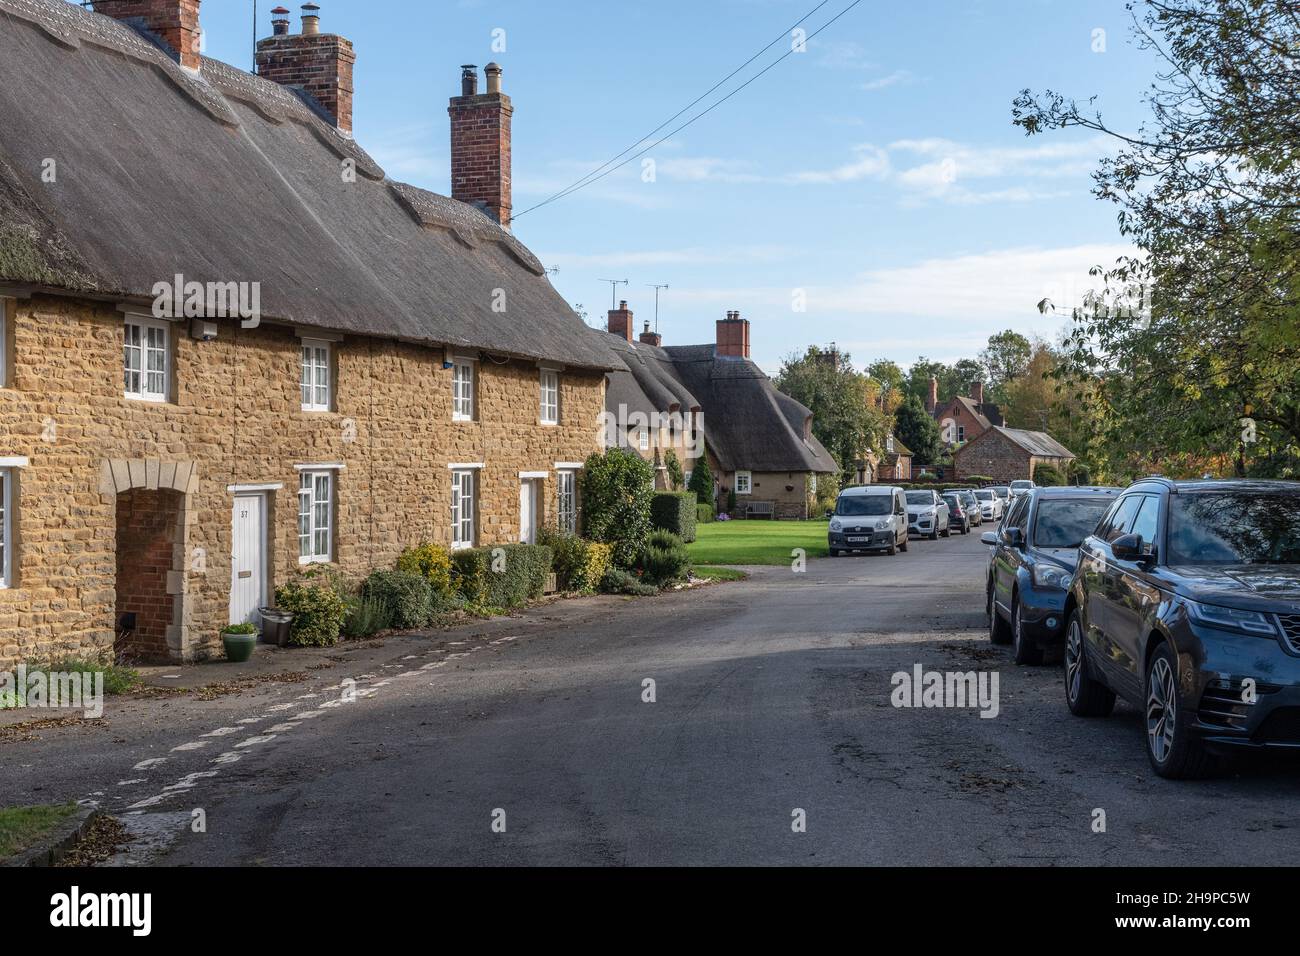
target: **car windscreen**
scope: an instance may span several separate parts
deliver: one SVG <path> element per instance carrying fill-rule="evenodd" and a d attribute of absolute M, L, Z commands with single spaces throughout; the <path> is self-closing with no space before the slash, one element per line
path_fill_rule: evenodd
<path fill-rule="evenodd" d="M 1020 481 L 1016 481 L 1011 484 L 1010 488 L 1014 490 L 1029 489 L 1033 488 L 1033 482 L 1022 480 Z"/>
<path fill-rule="evenodd" d="M 992 500 L 997 496 L 991 491 L 985 491 L 981 490 L 974 493 L 976 498 L 982 500 Z"/>
<path fill-rule="evenodd" d="M 1074 549 L 1079 547 L 1085 538 L 1093 532 L 1115 499 L 1107 497 L 1103 498 L 1047 500 L 1040 502 L 1034 530 L 1033 543 L 1035 547 L 1047 549 Z"/>
<path fill-rule="evenodd" d="M 943 495 L 943 501 L 952 509 L 961 507 L 960 499 L 954 495 Z"/>
<path fill-rule="evenodd" d="M 1171 496 L 1167 562 L 1172 565 L 1244 564 L 1300 564 L 1300 492 L 1215 491 L 1182 493 Z"/>
<path fill-rule="evenodd" d="M 839 497 L 835 513 L 840 516 L 879 516 L 892 514 L 893 499 L 892 495 L 856 495 Z"/>
<path fill-rule="evenodd" d="M 906 495 L 907 504 L 918 505 L 932 505 L 934 500 L 931 492 L 911 492 Z"/>

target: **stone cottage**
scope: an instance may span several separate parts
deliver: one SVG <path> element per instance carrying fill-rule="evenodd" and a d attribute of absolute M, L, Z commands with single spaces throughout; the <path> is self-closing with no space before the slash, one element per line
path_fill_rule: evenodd
<path fill-rule="evenodd" d="M 660 336 L 647 328 L 633 341 L 633 315 L 625 302 L 609 313 L 609 345 L 627 370 L 611 371 L 606 395 L 607 441 L 631 448 L 656 465 L 656 487 L 666 487 L 665 452 L 672 448 L 688 476 L 699 459 L 706 455 L 715 483 L 718 508 L 726 511 L 732 491 L 736 499 L 735 517 L 758 516 L 805 520 L 810 515 L 818 477 L 838 473 L 838 465 L 813 434 L 811 410 L 779 391 L 750 357 L 750 323 L 736 311 L 717 321 L 715 342 L 703 345 L 663 346 Z"/>
<path fill-rule="evenodd" d="M 1014 480 L 1033 480 L 1035 469 L 1040 465 L 1052 465 L 1068 478 L 1070 466 L 1077 456 L 1047 433 L 995 426 L 955 451 L 953 458 L 956 481 L 984 475 L 1004 484 Z"/>
<path fill-rule="evenodd" d="M 425 539 L 455 548 L 531 540 L 541 522 L 575 523 L 577 473 L 587 455 L 600 449 L 605 372 L 622 368 L 602 334 L 588 329 L 552 288 L 539 261 L 511 234 L 510 135 L 513 106 L 502 90 L 500 67 L 463 71 L 460 94 L 450 101 L 453 180 L 450 198 L 391 180 L 351 136 L 354 52 L 347 39 L 320 31 L 319 7 L 308 3 L 296 34 L 284 8 L 275 8 L 272 35 L 258 44 L 259 77 L 199 54 L 200 0 L 97 0 L 94 13 L 62 0 L 0 0 L 0 571 L 0 663 L 112 652 L 137 658 L 195 659 L 213 653 L 224 625 L 256 619 L 278 586 L 306 569 L 328 567 L 356 579 Z"/>

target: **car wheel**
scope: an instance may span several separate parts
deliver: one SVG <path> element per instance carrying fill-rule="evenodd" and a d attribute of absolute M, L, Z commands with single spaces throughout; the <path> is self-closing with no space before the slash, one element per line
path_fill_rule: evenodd
<path fill-rule="evenodd" d="M 1162 777 L 1173 779 L 1194 779 L 1206 776 L 1216 770 L 1217 762 L 1200 739 L 1195 737 L 1189 729 L 1193 713 L 1185 710 L 1179 696 L 1177 674 L 1177 660 L 1169 644 L 1162 643 L 1152 655 L 1146 674 L 1145 724 L 1148 756 L 1155 772 Z"/>
<path fill-rule="evenodd" d="M 897 541 L 895 540 L 885 549 L 885 553 L 890 556 L 896 555 L 898 551 Z"/>
<path fill-rule="evenodd" d="M 1064 673 L 1067 705 L 1072 714 L 1081 717 L 1107 717 L 1112 713 L 1116 700 L 1115 694 L 1103 684 L 1093 679 L 1089 673 L 1080 612 L 1076 609 L 1072 614 L 1067 626 L 1067 635 L 1064 656 Z"/>
<path fill-rule="evenodd" d="M 940 536 L 940 532 L 936 527 L 929 536 L 929 540 L 933 541 L 937 541 Z"/>
<path fill-rule="evenodd" d="M 907 553 L 909 549 L 910 543 L 910 538 L 906 535 L 905 535 L 899 549 L 903 553 Z"/>
<path fill-rule="evenodd" d="M 1012 641 L 1015 664 L 1025 666 L 1040 666 L 1043 662 L 1043 651 L 1029 639 L 1025 631 L 1019 599 L 1017 595 L 1013 600 L 1011 617 Z"/>
<path fill-rule="evenodd" d="M 1011 638 L 1010 630 L 997 611 L 995 600 L 995 584 L 991 578 L 987 586 L 986 610 L 989 620 L 989 636 L 990 642 L 996 645 L 1004 645 L 1010 642 Z"/>

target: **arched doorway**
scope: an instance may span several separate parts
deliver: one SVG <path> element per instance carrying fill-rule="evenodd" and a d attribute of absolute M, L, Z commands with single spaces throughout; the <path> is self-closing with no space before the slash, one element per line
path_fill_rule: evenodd
<path fill-rule="evenodd" d="M 138 661 L 164 661 L 188 659 L 188 637 L 187 574 L 193 562 L 187 546 L 187 516 L 197 481 L 192 464 L 144 460 L 105 462 L 100 492 L 112 501 L 115 511 L 116 545 L 115 657 Z"/>

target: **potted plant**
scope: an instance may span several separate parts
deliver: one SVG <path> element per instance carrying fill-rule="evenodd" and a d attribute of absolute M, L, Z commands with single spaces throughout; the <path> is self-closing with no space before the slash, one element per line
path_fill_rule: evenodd
<path fill-rule="evenodd" d="M 233 663 L 240 663 L 247 662 L 253 654 L 258 639 L 257 628 L 251 623 L 232 625 L 221 632 L 227 660 Z"/>

